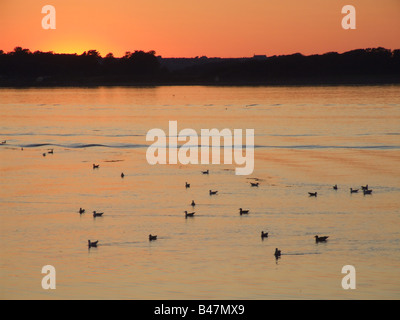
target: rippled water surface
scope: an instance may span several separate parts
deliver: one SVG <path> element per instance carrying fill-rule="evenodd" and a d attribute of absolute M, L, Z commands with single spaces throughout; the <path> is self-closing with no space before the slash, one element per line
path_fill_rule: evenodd
<path fill-rule="evenodd" d="M 7 142 L 0 145 L 0 298 L 82 299 L 400 299 L 400 86 L 338 87 L 179 87 L 124 88 L 0 89 L 0 140 Z M 255 170 L 251 176 L 236 176 L 234 170 L 237 165 L 149 165 L 146 160 L 146 133 L 152 128 L 161 128 L 167 133 L 169 120 L 178 121 L 178 130 L 190 127 L 200 134 L 201 129 L 255 129 Z M 43 265 L 53 265 L 57 272 L 57 290 L 45 291 L 41 286 Z M 353 265 L 356 269 L 357 290 L 342 290 L 343 265 Z M 367 184 L 373 191 L 372 195 L 350 194 L 349 190 Z M 190 204 L 193 199 L 196 203 L 194 218 L 185 219 L 183 211 L 192 211 Z M 315 234 L 330 236 L 326 243 L 315 243 Z M 98 248 L 87 249 L 87 239 L 99 240 Z M 273 255 L 275 248 L 282 249 L 283 256 L 277 261 Z M 93 219 L 92 210 L 104 212 L 104 217 Z M 249 215 L 239 215 L 239 207 L 251 210 Z M 149 233 L 158 235 L 158 241 L 148 242 Z M 261 185 L 251 188 L 249 182 L 257 178 Z M 269 232 L 269 238 L 261 240 L 261 230 Z M 218 196 L 209 196 L 208 189 L 218 190 Z M 100 164 L 100 169 L 92 170 L 92 163 Z M 80 206 L 87 210 L 82 216 L 78 212 Z M 308 192 L 316 192 L 318 197 L 309 197 Z M 211 170 L 209 176 L 200 173 L 207 169 Z M 185 190 L 185 182 L 190 182 L 191 188 Z M 331 187 L 338 184 L 337 192 Z"/>

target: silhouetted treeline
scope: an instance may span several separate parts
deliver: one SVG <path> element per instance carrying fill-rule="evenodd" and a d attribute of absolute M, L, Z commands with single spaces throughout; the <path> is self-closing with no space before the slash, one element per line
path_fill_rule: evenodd
<path fill-rule="evenodd" d="M 286 84 L 347 84 L 400 83 L 400 50 L 391 50 L 383 48 L 362 49 L 354 50 L 340 54 L 335 52 L 318 55 L 305 56 L 299 53 L 283 56 L 243 58 L 233 58 L 229 59 L 219 58 L 174 58 L 166 59 L 156 56 L 155 51 L 146 52 L 142 51 L 126 52 L 122 58 L 115 58 L 111 52 L 103 57 L 95 50 L 90 50 L 80 55 L 74 54 L 58 54 L 50 52 L 31 51 L 17 46 L 14 51 L 6 53 L 0 50 L 0 86 L 76 86 L 121 85 L 201 84 L 238 85 Z"/>

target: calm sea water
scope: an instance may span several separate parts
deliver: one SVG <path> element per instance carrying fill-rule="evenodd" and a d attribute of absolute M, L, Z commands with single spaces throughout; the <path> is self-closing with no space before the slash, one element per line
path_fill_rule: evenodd
<path fill-rule="evenodd" d="M 8 141 L 0 147 L 0 298 L 43 299 L 400 299 L 400 86 L 337 87 L 183 87 L 126 88 L 0 89 L 0 140 Z M 149 165 L 146 160 L 146 133 L 153 128 L 163 128 L 167 133 L 169 120 L 178 120 L 178 129 L 192 128 L 199 132 L 203 128 L 255 129 L 255 170 L 251 176 L 235 176 L 234 165 Z M 43 290 L 41 269 L 45 264 L 56 267 L 57 290 Z M 344 290 L 341 286 L 343 265 L 353 265 L 356 269 L 356 290 Z M 373 191 L 373 195 L 350 194 L 349 190 L 367 184 Z M 191 211 L 191 200 L 197 202 L 195 218 L 185 219 L 184 210 Z M 315 234 L 329 236 L 328 242 L 315 244 Z M 99 247 L 88 250 L 87 239 L 99 240 Z M 249 178 L 260 178 L 259 188 L 250 188 Z M 284 255 L 277 261 L 273 255 L 275 248 L 280 248 Z M 94 219 L 90 213 L 94 210 L 104 212 L 104 217 Z M 239 207 L 251 210 L 248 216 L 239 216 Z M 158 235 L 158 241 L 148 242 L 149 233 Z M 269 238 L 261 241 L 260 232 L 269 231 Z M 218 196 L 209 196 L 208 189 L 219 190 Z M 308 192 L 318 191 L 318 198 L 308 198 Z M 92 163 L 101 164 L 98 170 L 92 170 Z M 77 212 L 81 206 L 88 213 L 81 215 Z M 211 170 L 208 176 L 200 173 L 207 169 Z M 41 155 L 54 148 L 54 154 Z M 185 181 L 191 184 L 191 189 L 185 189 Z"/>

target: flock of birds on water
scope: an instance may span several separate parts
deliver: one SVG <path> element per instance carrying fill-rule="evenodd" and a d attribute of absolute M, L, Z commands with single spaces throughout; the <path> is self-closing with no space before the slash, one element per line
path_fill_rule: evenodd
<path fill-rule="evenodd" d="M 316 243 L 327 242 L 329 236 L 321 236 L 315 235 L 314 237 Z M 365 196 L 372 194 L 372 189 L 369 189 L 368 185 L 364 186 L 360 186 Z M 94 241 L 88 240 L 88 248 L 97 247 L 98 241 Z M 278 259 L 281 257 L 282 253 L 277 247 L 274 253 L 275 258 Z M 249 214 L 250 210 L 244 210 L 243 208 L 239 208 L 239 215 L 245 215 Z M 189 212 L 185 209 L 185 218 L 194 217 L 195 212 Z M 93 211 L 93 218 L 100 217 L 105 213 Z M 149 241 L 153 241 L 157 240 L 157 235 L 149 234 Z M 268 238 L 268 232 L 261 231 L 261 239 Z M 217 195 L 218 190 L 213 190 L 209 189 L 209 196 Z M 250 187 L 259 187 L 259 182 L 250 182 Z M 317 192 L 308 192 L 310 197 L 317 197 Z M 350 193 L 358 193 L 359 189 L 350 188 Z M 190 188 L 191 184 L 185 181 L 185 187 L 186 189 Z M 204 175 L 209 175 L 209 170 L 204 171 L 200 171 Z M 100 165 L 98 164 L 93 164 L 93 169 L 98 169 Z M 79 212 L 81 214 L 85 213 L 85 209 L 81 208 L 80 207 Z M 191 205 L 193 208 L 197 205 L 193 199 Z M 333 190 L 338 190 L 337 184 L 333 186 Z M 121 173 L 121 178 L 124 178 L 124 173 Z"/>
<path fill-rule="evenodd" d="M 373 190 L 369 188 L 368 184 L 360 187 L 364 195 L 371 195 Z M 316 243 L 327 242 L 328 236 L 320 236 L 316 235 L 314 236 Z M 97 246 L 99 241 L 94 241 L 88 240 L 88 245 L 89 249 Z M 243 208 L 239 208 L 239 215 L 245 215 L 249 214 L 250 210 L 244 210 Z M 277 247 L 274 253 L 274 255 L 277 259 L 281 257 L 282 253 Z M 104 212 L 93 211 L 93 216 L 94 218 L 103 216 Z M 195 212 L 184 211 L 185 215 L 185 218 L 192 217 L 195 215 Z M 149 234 L 149 241 L 153 241 L 157 240 L 157 235 Z M 268 232 L 261 231 L 261 239 L 268 238 Z M 209 196 L 217 195 L 218 190 L 213 190 L 209 189 Z M 259 187 L 259 182 L 250 182 L 250 187 Z M 309 197 L 317 197 L 318 193 L 316 192 L 308 192 Z M 350 194 L 357 193 L 360 189 L 356 189 L 350 188 Z M 200 172 L 204 175 L 210 174 L 208 169 Z M 79 209 L 79 214 L 83 214 L 87 211 L 82 208 Z M 93 169 L 99 169 L 100 165 L 98 164 L 93 164 Z M 50 149 L 46 152 L 49 154 L 53 154 L 55 150 Z M 185 182 L 185 187 L 186 189 L 190 188 L 190 184 L 187 182 Z M 338 187 L 336 183 L 333 187 L 333 190 L 338 190 Z M 196 205 L 193 199 L 191 205 L 194 208 Z M 8 142 L 5 140 L 1 142 L 2 146 Z M 121 173 L 121 178 L 124 178 L 124 173 Z M 42 153 L 43 157 L 45 157 L 47 153 Z M 20 149 L 23 150 L 23 148 Z"/>

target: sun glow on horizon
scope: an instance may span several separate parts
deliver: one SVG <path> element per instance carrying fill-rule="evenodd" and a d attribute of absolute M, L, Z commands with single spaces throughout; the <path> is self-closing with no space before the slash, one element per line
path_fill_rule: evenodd
<path fill-rule="evenodd" d="M 44 4 L 41 0 L 3 0 L 0 4 L 0 49 L 8 52 L 19 46 L 35 51 L 52 51 L 56 53 L 74 53 L 79 54 L 92 49 L 99 51 L 102 56 L 113 53 L 115 57 L 122 57 L 126 51 L 142 50 L 147 51 L 154 50 L 159 55 L 166 57 L 192 57 L 201 56 L 231 58 L 238 57 L 250 57 L 256 54 L 264 54 L 268 56 L 292 54 L 299 52 L 305 55 L 326 53 L 331 51 L 342 52 L 360 48 L 383 47 L 390 49 L 400 49 L 400 0 L 381 0 L 378 5 L 374 0 L 352 0 L 357 12 L 357 30 L 343 30 L 341 26 L 342 13 L 341 9 L 347 2 L 341 0 L 325 2 L 318 0 L 305 0 L 301 2 L 290 0 L 271 1 L 259 0 L 246 1 L 242 0 L 204 0 L 200 3 L 181 0 L 171 0 L 167 2 L 160 0 L 115 0 L 112 4 L 105 0 L 68 1 L 52 0 L 52 4 L 56 9 L 57 26 L 55 30 L 44 30 L 41 26 L 42 13 L 41 9 Z"/>

